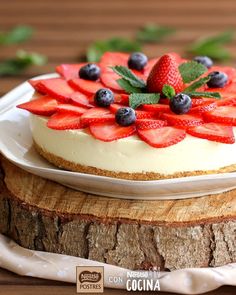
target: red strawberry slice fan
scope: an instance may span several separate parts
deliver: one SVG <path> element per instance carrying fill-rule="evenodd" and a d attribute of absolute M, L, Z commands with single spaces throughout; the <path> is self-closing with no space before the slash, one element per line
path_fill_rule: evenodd
<path fill-rule="evenodd" d="M 37 115 L 48 117 L 48 128 L 59 130 L 88 128 L 93 137 L 104 142 L 113 141 L 136 134 L 142 140 L 152 147 L 163 148 L 176 144 L 183 140 L 187 134 L 195 137 L 227 144 L 231 144 L 235 142 L 232 126 L 236 126 L 236 71 L 229 67 L 215 67 L 209 58 L 199 57 L 192 61 L 183 60 L 180 56 L 175 53 L 164 54 L 161 58 L 149 60 L 143 53 L 128 54 L 107 52 L 103 56 L 99 64 L 82 63 L 78 64 L 62 64 L 56 68 L 61 77 L 57 78 L 28 81 L 41 96 L 30 101 L 17 106 Z"/>

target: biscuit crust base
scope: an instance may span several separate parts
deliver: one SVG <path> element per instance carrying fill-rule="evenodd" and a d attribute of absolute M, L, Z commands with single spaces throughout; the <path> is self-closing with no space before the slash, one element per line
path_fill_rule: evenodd
<path fill-rule="evenodd" d="M 145 181 L 154 180 L 167 179 L 184 177 L 191 176 L 204 175 L 209 174 L 224 173 L 236 171 L 236 163 L 229 166 L 223 167 L 217 170 L 209 170 L 205 171 L 201 170 L 197 171 L 190 171 L 180 172 L 172 174 L 167 175 L 153 172 L 135 173 L 121 172 L 117 172 L 96 168 L 96 167 L 80 165 L 66 160 L 49 152 L 46 151 L 41 147 L 34 141 L 34 146 L 38 153 L 47 160 L 51 163 L 60 168 L 75 172 L 79 172 L 83 173 L 109 177 L 116 178 L 131 180 L 137 180 L 137 181 L 141 180 Z"/>

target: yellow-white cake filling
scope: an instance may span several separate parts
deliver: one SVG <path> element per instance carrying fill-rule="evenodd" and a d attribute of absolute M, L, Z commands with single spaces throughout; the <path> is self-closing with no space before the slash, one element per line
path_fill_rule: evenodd
<path fill-rule="evenodd" d="M 30 122 L 33 138 L 37 145 L 45 151 L 68 161 L 78 164 L 116 172 L 140 173 L 151 172 L 167 175 L 177 173 L 202 170 L 216 170 L 236 163 L 236 143 L 232 144 L 225 144 L 211 141 L 187 135 L 185 139 L 177 144 L 164 148 L 155 148 L 150 146 L 136 136 L 132 136 L 111 142 L 104 142 L 96 139 L 90 135 L 88 130 L 56 130 L 50 129 L 46 126 L 47 118 L 30 114 Z M 234 131 L 236 136 L 236 127 Z"/>

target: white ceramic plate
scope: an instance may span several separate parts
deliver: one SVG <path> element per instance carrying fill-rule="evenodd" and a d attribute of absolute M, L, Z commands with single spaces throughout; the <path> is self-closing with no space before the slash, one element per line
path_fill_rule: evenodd
<path fill-rule="evenodd" d="M 63 184 L 69 187 L 90 193 L 95 194 L 112 197 L 149 200 L 168 199 L 176 199 L 203 196 L 204 195 L 218 193 L 236 188 L 236 173 L 230 173 L 188 177 L 153 181 L 134 181 L 118 179 L 81 173 L 77 173 L 63 170 L 52 165 L 38 155 L 32 146 L 32 139 L 28 119 L 28 113 L 15 107 L 19 103 L 27 101 L 31 98 L 33 91 L 32 87 L 26 82 L 25 82 L 0 99 L 0 152 L 13 163 L 22 168 L 32 173 L 40 176 Z M 56 73 L 37 77 L 37 79 L 56 77 Z"/>

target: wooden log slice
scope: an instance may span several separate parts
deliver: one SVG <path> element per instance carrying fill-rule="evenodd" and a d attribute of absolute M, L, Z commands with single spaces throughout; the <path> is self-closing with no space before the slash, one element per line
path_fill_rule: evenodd
<path fill-rule="evenodd" d="M 30 174 L 1 159 L 2 171 L 0 175 L 0 232 L 10 237 L 22 246 L 31 249 L 71 255 L 90 259 L 132 269 L 146 269 L 153 267 L 171 270 L 189 267 L 215 267 L 236 261 L 236 190 L 220 194 L 197 198 L 180 200 L 154 201 L 125 200 L 108 198 L 75 191 L 53 182 Z"/>

